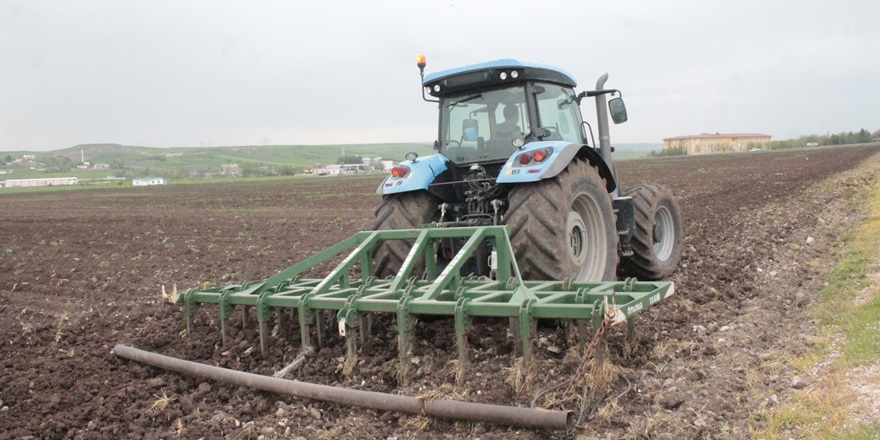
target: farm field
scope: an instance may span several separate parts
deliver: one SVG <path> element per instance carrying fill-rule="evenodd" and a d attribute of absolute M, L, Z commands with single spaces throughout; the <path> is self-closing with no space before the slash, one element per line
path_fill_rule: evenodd
<path fill-rule="evenodd" d="M 110 350 L 119 342 L 163 354 L 268 376 L 295 358 L 299 347 L 298 329 L 283 333 L 263 359 L 255 326 L 231 331 L 231 342 L 222 346 L 216 308 L 201 307 L 192 335 L 186 335 L 182 307 L 162 302 L 160 286 L 184 288 L 263 279 L 371 225 L 380 178 L 372 176 L 31 193 L 0 195 L 0 438 L 325 438 L 555 438 L 559 433 L 424 418 L 290 398 L 182 376 L 117 358 Z M 624 187 L 645 181 L 668 185 L 678 197 L 684 220 L 685 243 L 681 265 L 672 278 L 677 294 L 653 307 L 638 318 L 639 345 L 627 354 L 621 330 L 609 335 L 610 362 L 618 368 L 619 377 L 585 414 L 575 434 L 592 438 L 747 438 L 761 423 L 760 412 L 791 391 L 794 372 L 783 359 L 804 352 L 814 344 L 809 335 L 815 325 L 811 312 L 843 236 L 860 221 L 860 200 L 880 176 L 880 144 L 853 147 L 625 161 L 617 166 Z M 539 393 L 574 373 L 578 361 L 565 353 L 562 332 L 544 327 L 534 350 L 542 373 L 531 388 L 517 395 L 507 379 L 515 360 L 504 322 L 477 322 L 470 336 L 471 374 L 458 386 L 450 363 L 455 357 L 453 321 L 440 319 L 419 324 L 416 351 L 418 361 L 407 384 L 396 382 L 396 331 L 391 321 L 377 321 L 352 374 L 343 375 L 344 341 L 334 335 L 289 378 L 350 388 L 528 407 Z"/>

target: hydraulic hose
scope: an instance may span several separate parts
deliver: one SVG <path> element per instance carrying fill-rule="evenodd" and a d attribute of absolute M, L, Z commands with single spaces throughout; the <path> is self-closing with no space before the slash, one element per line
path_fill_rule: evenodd
<path fill-rule="evenodd" d="M 376 392 L 350 389 L 277 378 L 212 366 L 162 355 L 119 344 L 112 349 L 117 356 L 174 372 L 280 394 L 384 411 L 391 411 L 432 417 L 477 422 L 484 422 L 528 428 L 566 430 L 572 422 L 572 413 L 568 411 L 549 410 L 538 408 L 526 408 L 438 399 L 420 398 Z"/>

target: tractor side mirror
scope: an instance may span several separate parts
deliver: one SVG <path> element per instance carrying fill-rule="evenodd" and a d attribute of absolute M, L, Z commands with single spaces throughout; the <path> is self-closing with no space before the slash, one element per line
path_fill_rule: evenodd
<path fill-rule="evenodd" d="M 615 124 L 619 124 L 627 121 L 628 119 L 626 108 L 622 98 L 612 98 L 608 103 L 608 104 L 612 119 Z"/>
<path fill-rule="evenodd" d="M 466 119 L 462 121 L 462 140 L 472 142 L 477 141 L 479 136 L 479 125 L 478 120 L 474 119 Z"/>

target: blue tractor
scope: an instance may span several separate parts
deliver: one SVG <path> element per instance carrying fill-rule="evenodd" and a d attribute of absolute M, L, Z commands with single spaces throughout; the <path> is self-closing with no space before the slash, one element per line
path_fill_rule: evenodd
<path fill-rule="evenodd" d="M 612 157 L 607 114 L 617 124 L 627 121 L 627 113 L 619 91 L 605 88 L 607 74 L 598 79 L 595 90 L 575 92 L 576 82 L 571 75 L 555 67 L 509 59 L 498 60 L 424 75 L 425 57 L 419 55 L 418 62 L 422 78 L 424 100 L 437 103 L 439 110 L 439 131 L 434 146 L 438 153 L 421 158 L 410 152 L 377 189 L 384 196 L 376 212 L 375 229 L 412 229 L 429 223 L 439 227 L 508 225 L 515 258 L 526 280 L 614 281 L 618 276 L 652 280 L 664 279 L 674 271 L 680 259 L 682 236 L 680 210 L 671 190 L 657 184 L 641 184 L 621 192 Z M 374 253 L 375 272 L 381 276 L 395 273 L 406 257 L 409 247 L 404 243 L 387 242 Z M 488 243 L 466 267 L 467 274 L 492 276 L 496 253 Z M 583 121 L 579 105 L 584 98 L 595 98 L 599 144 L 594 141 L 592 125 Z M 451 259 L 460 243 L 450 240 L 436 244 L 437 261 Z"/>

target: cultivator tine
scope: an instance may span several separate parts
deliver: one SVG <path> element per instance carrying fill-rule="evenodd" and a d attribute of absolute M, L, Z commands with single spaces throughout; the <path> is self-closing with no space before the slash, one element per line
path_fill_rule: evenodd
<path fill-rule="evenodd" d="M 219 307 L 221 330 L 221 341 L 223 346 L 226 346 L 228 342 L 227 322 L 232 309 L 232 307 L 229 303 L 229 291 L 227 290 L 220 294 L 218 307 Z"/>
<path fill-rule="evenodd" d="M 261 355 L 265 356 L 268 351 L 269 339 L 270 335 L 268 335 L 268 325 L 266 321 L 259 321 L 259 331 L 260 343 Z"/>
<path fill-rule="evenodd" d="M 578 335 L 577 340 L 577 345 L 578 353 L 583 354 L 586 347 L 587 342 L 590 336 L 590 332 L 589 327 L 588 320 L 584 319 L 576 320 L 577 331 Z"/>
<path fill-rule="evenodd" d="M 532 357 L 532 341 L 531 337 L 533 324 L 537 324 L 533 320 L 531 314 L 531 307 L 535 300 L 529 300 L 522 303 L 520 310 L 519 330 L 522 346 L 522 356 L 525 368 L 529 365 Z"/>
<path fill-rule="evenodd" d="M 268 330 L 268 321 L 271 316 L 271 308 L 267 305 L 266 300 L 267 292 L 263 292 L 259 297 L 256 304 L 258 323 L 261 353 L 264 357 L 268 352 L 269 340 L 271 336 Z"/>
<path fill-rule="evenodd" d="M 325 315 L 323 311 L 318 311 L 315 315 L 316 336 L 317 346 L 319 349 L 323 347 L 323 343 L 322 340 L 324 319 Z"/>
<path fill-rule="evenodd" d="M 346 346 L 346 360 L 343 371 L 346 375 L 350 374 L 353 370 L 357 363 L 357 351 L 358 343 L 357 345 L 358 332 L 355 327 L 350 327 L 345 334 Z"/>
<path fill-rule="evenodd" d="M 468 347 L 467 332 L 470 326 L 471 319 L 467 314 L 467 306 L 470 299 L 462 297 L 459 297 L 456 303 L 455 310 L 455 324 L 456 342 L 458 353 L 458 370 L 456 376 L 456 382 L 463 383 L 468 365 L 467 351 Z"/>
<path fill-rule="evenodd" d="M 357 364 L 357 350 L 366 343 L 374 313 L 390 313 L 396 315 L 399 379 L 405 382 L 413 360 L 415 327 L 421 315 L 448 316 L 453 320 L 458 362 L 457 381 L 464 382 L 468 366 L 468 334 L 474 317 L 508 318 L 516 354 L 522 357 L 523 366 L 528 367 L 535 357 L 533 341 L 537 333 L 537 322 L 541 319 L 563 320 L 575 337 L 580 353 L 609 317 L 614 322 L 627 322 L 627 340 L 634 340 L 635 315 L 675 292 L 672 283 L 627 281 L 594 283 L 571 281 L 523 281 L 516 262 L 506 226 L 490 226 L 361 232 L 263 281 L 203 290 L 189 290 L 177 299 L 184 304 L 188 334 L 192 333 L 195 310 L 201 304 L 210 303 L 219 305 L 221 339 L 224 345 L 229 343 L 228 324 L 235 307 L 241 306 L 243 327 L 248 329 L 251 307 L 256 307 L 261 354 L 268 355 L 273 334 L 270 330 L 273 312 L 277 314 L 278 337 L 294 320 L 299 323 L 300 343 L 304 353 L 313 351 L 313 336 L 319 347 L 325 343 L 324 328 L 329 315 L 336 317 L 340 336 L 345 338 L 346 352 L 345 372 L 350 373 Z M 415 240 L 396 275 L 383 280 L 374 278 L 370 260 L 374 250 L 385 240 Z M 461 272 L 466 262 L 475 256 L 486 241 L 497 254 L 497 281 L 478 277 L 462 277 Z M 451 238 L 459 240 L 460 249 L 442 269 L 434 255 L 435 242 Z M 303 273 L 346 252 L 347 256 L 324 278 L 301 278 Z M 414 273 L 418 261 L 425 261 L 425 273 Z"/>
<path fill-rule="evenodd" d="M 521 334 L 519 320 L 518 318 L 510 317 L 508 320 L 508 331 L 510 336 L 513 341 L 513 345 L 514 347 L 513 352 L 515 356 L 521 357 L 523 354 L 522 345 L 517 343 L 521 338 Z"/>
<path fill-rule="evenodd" d="M 182 297 L 185 303 L 186 326 L 187 336 L 192 335 L 193 319 L 193 315 L 198 305 L 195 301 L 194 294 L 194 290 L 188 290 Z"/>
<path fill-rule="evenodd" d="M 591 338 L 595 338 L 604 321 L 604 314 L 602 301 L 598 300 L 594 303 L 592 317 L 592 327 Z M 594 357 L 601 363 L 604 359 L 604 350 L 595 349 L 594 353 Z"/>
<path fill-rule="evenodd" d="M 590 330 L 588 327 L 588 319 L 577 319 L 575 321 L 577 329 L 577 349 L 579 354 L 583 354 L 588 340 L 590 337 Z M 575 304 L 586 304 L 587 302 L 588 288 L 581 288 L 577 290 L 574 301 Z"/>
<path fill-rule="evenodd" d="M 405 382 L 411 360 L 413 346 L 412 341 L 415 324 L 415 318 L 407 311 L 408 305 L 413 299 L 409 296 L 405 296 L 398 302 L 397 313 L 398 343 L 399 359 L 399 381 Z"/>
<path fill-rule="evenodd" d="M 357 323 L 357 327 L 362 327 L 360 321 L 360 316 L 357 312 L 356 307 L 357 300 L 362 296 L 367 284 L 359 288 L 356 294 L 347 298 L 344 306 L 337 314 L 337 318 L 339 335 L 345 338 L 346 342 L 346 361 L 344 367 L 344 373 L 349 374 L 353 369 L 357 362 L 357 336 L 359 332 L 355 328 L 355 323 Z"/>
<path fill-rule="evenodd" d="M 310 327 L 309 323 L 315 314 L 315 313 L 304 304 L 302 304 L 298 309 L 298 315 L 300 328 L 301 346 L 302 353 L 305 353 L 314 350 L 311 344 Z M 305 303 L 307 299 L 302 299 L 303 303 Z"/>
<path fill-rule="evenodd" d="M 635 326 L 636 316 L 632 316 L 634 317 L 627 318 L 627 332 L 626 341 L 629 343 L 634 343 L 636 336 L 635 330 Z"/>

